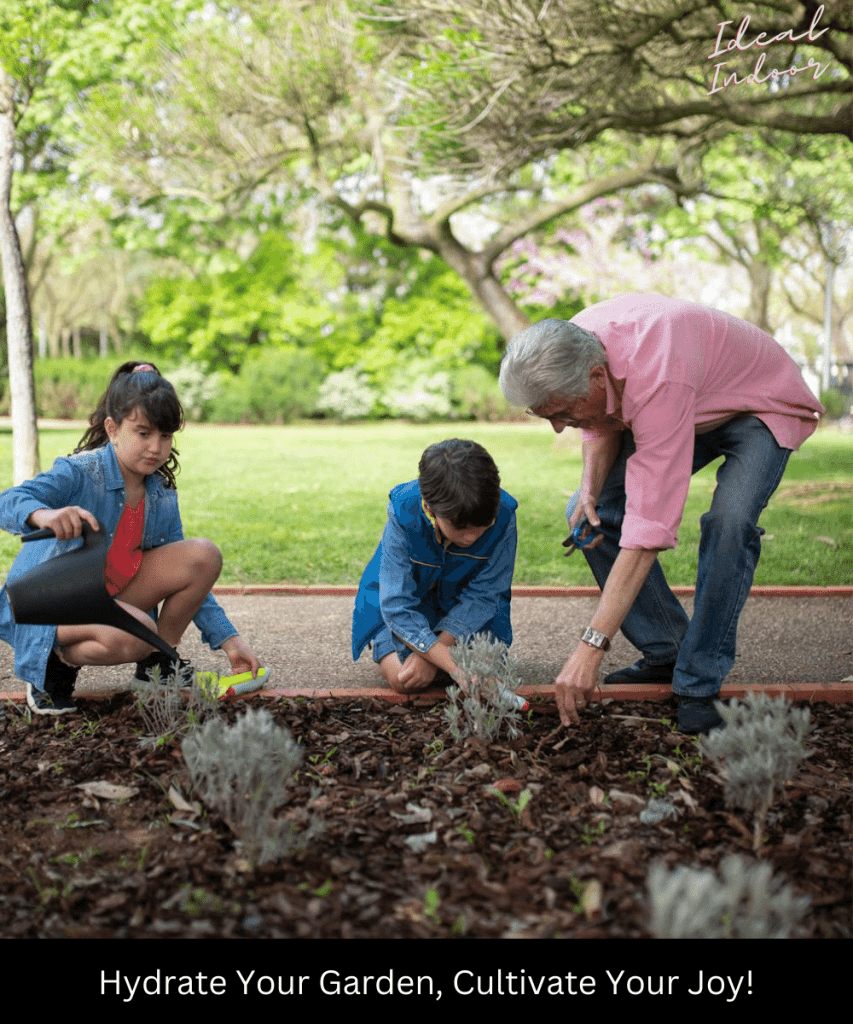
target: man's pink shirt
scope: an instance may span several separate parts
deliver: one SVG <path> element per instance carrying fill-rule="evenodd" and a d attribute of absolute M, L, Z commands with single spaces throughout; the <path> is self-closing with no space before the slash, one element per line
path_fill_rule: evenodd
<path fill-rule="evenodd" d="M 633 431 L 637 451 L 629 458 L 626 476 L 627 503 L 620 547 L 638 549 L 675 548 L 691 475 L 695 434 L 733 417 L 752 414 L 766 424 L 781 447 L 796 450 L 815 429 L 823 408 L 805 383 L 795 362 L 771 336 L 737 317 L 693 303 L 656 295 L 626 294 L 590 307 L 573 317 L 573 322 L 599 336 L 607 355 L 607 412 Z M 584 441 L 606 435 L 606 429 L 583 431 Z"/>

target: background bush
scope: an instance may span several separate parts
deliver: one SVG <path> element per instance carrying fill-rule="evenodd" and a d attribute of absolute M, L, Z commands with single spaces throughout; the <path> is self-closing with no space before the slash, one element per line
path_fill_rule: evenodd
<path fill-rule="evenodd" d="M 319 389 L 317 409 L 323 416 L 341 421 L 371 418 L 377 406 L 379 391 L 371 383 L 367 375 L 354 366 L 329 375 Z"/>
<path fill-rule="evenodd" d="M 173 369 L 160 368 L 167 378 L 173 385 L 184 409 L 186 420 L 190 422 L 206 422 L 215 410 L 222 390 L 218 374 L 209 374 L 200 364 L 185 364 Z"/>
<path fill-rule="evenodd" d="M 831 388 L 820 392 L 820 400 L 826 411 L 826 418 L 831 419 L 840 419 L 850 412 L 851 406 L 851 401 L 850 396 L 835 388 Z"/>
<path fill-rule="evenodd" d="M 450 377 L 448 372 L 437 359 L 417 358 L 402 359 L 390 375 L 380 398 L 381 404 L 387 415 L 416 422 L 426 422 L 449 418 L 451 412 L 450 389 Z"/>
<path fill-rule="evenodd" d="M 93 359 L 85 360 L 62 358 L 39 358 L 34 364 L 37 416 L 54 419 L 88 419 L 105 390 L 112 374 L 123 360 L 117 356 L 110 360 Z M 8 414 L 9 395 L 7 387 L 4 395 L 3 414 Z"/>
<path fill-rule="evenodd" d="M 495 422 L 494 421 L 524 418 L 524 411 L 513 406 L 506 400 L 494 375 L 482 365 L 474 364 L 451 371 L 450 376 L 450 397 L 453 419 Z"/>
<path fill-rule="evenodd" d="M 207 416 L 210 420 L 226 423 L 285 423 L 315 415 L 320 387 L 324 374 L 323 365 L 307 350 L 267 348 L 250 354 L 236 377 L 225 372 L 219 374 L 219 390 Z"/>

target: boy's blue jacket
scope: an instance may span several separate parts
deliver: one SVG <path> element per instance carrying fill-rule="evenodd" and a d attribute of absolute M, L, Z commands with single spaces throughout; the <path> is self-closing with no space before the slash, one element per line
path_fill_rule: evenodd
<path fill-rule="evenodd" d="M 516 510 L 518 502 L 503 490 L 496 522 L 470 547 L 464 548 L 445 542 L 424 510 L 417 479 L 394 487 L 389 496 L 388 517 L 381 542 L 363 574 L 355 601 L 352 642 L 354 661 L 386 625 L 401 646 L 425 652 L 438 641 L 438 633 L 444 631 L 457 638 L 487 630 L 508 645 L 513 641 L 510 617 L 511 586 L 517 545 Z"/>
<path fill-rule="evenodd" d="M 27 517 L 38 508 L 59 508 L 69 505 L 78 505 L 95 515 L 112 539 L 125 504 L 124 482 L 111 444 L 57 459 L 52 469 L 0 494 L 0 528 L 17 535 L 35 531 L 26 524 Z M 11 645 L 15 652 L 15 675 L 42 690 L 49 653 L 55 644 L 56 626 L 20 625 L 14 622 L 5 586 L 0 591 L 0 638 Z M 176 489 L 166 487 L 159 474 L 147 476 L 142 550 L 184 539 Z M 215 649 L 238 632 L 210 593 L 193 619 L 207 644 Z M 48 539 L 24 544 L 8 573 L 9 581 L 37 565 L 81 544 L 80 539 L 65 541 Z"/>

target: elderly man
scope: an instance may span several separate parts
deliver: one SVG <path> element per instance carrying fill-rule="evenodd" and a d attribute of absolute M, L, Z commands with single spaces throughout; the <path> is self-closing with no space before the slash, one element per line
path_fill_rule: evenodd
<path fill-rule="evenodd" d="M 742 319 L 697 304 L 656 295 L 629 294 L 588 307 L 570 321 L 544 320 L 513 338 L 503 360 L 499 382 L 508 400 L 549 421 L 558 434 L 568 426 L 581 429 L 584 467 L 580 487 L 566 510 L 571 530 L 586 520 L 599 535 L 582 549 L 603 592 L 589 626 L 555 682 L 562 724 L 579 723 L 579 712 L 594 689 L 609 640 L 619 628 L 643 655 L 638 663 L 606 677 L 605 682 L 670 681 L 679 698 L 678 727 L 682 733 L 707 732 L 723 723 L 713 703 L 733 663 L 738 619 L 750 589 L 760 553 L 759 515 L 778 485 L 789 456 L 815 429 L 823 408 L 805 384 L 797 366 L 773 338 Z M 667 584 L 656 558 L 659 551 L 676 546 L 691 474 L 722 455 L 710 509 L 702 517 L 694 614 L 690 620 Z M 582 540 L 590 534 L 584 523 Z"/>

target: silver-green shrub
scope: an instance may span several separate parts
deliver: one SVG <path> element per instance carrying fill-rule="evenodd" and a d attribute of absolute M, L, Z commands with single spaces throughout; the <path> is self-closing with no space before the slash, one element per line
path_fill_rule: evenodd
<path fill-rule="evenodd" d="M 656 937 L 672 939 L 715 938 L 789 938 L 809 907 L 809 898 L 796 895 L 781 879 L 772 877 L 772 866 L 763 862 L 753 862 L 736 855 L 725 858 L 720 865 L 720 877 L 714 870 L 679 867 L 671 871 L 660 863 L 652 866 L 647 877 L 650 907 L 650 929 Z"/>
<path fill-rule="evenodd" d="M 178 674 L 171 674 L 162 679 L 159 667 L 154 667 L 146 680 L 132 679 L 131 691 L 146 728 L 146 735 L 140 739 L 140 746 L 153 746 L 167 738 L 178 736 L 206 719 L 216 708 L 216 697 L 195 686 L 187 688 Z"/>
<path fill-rule="evenodd" d="M 725 722 L 725 728 L 715 730 L 699 738 L 699 748 L 710 758 L 724 762 L 725 798 L 727 806 L 736 806 L 754 814 L 754 849 L 759 849 L 767 813 L 775 795 L 793 775 L 801 761 L 811 754 L 803 745 L 811 724 L 809 708 L 795 708 L 782 697 L 774 700 L 763 693 L 750 692 L 742 701 L 733 699 L 728 706 L 717 701 L 716 705 Z"/>
<path fill-rule="evenodd" d="M 277 816 L 288 800 L 288 785 L 302 762 L 302 751 L 289 730 L 276 724 L 269 710 L 250 708 L 231 726 L 222 718 L 213 718 L 187 736 L 182 743 L 182 750 L 194 788 L 204 803 L 216 811 L 241 840 L 243 853 L 252 867 L 296 853 L 318 829 L 318 822 L 312 821 L 306 830 L 300 832 L 294 824 Z"/>
<path fill-rule="evenodd" d="M 486 633 L 477 633 L 450 649 L 454 659 L 467 681 L 466 693 L 459 688 L 452 689 L 444 713 L 451 734 L 457 742 L 470 734 L 486 742 L 496 739 L 504 727 L 511 739 L 521 735 L 521 714 L 516 705 L 514 694 L 520 684 L 516 660 L 510 655 L 506 644 Z"/>

